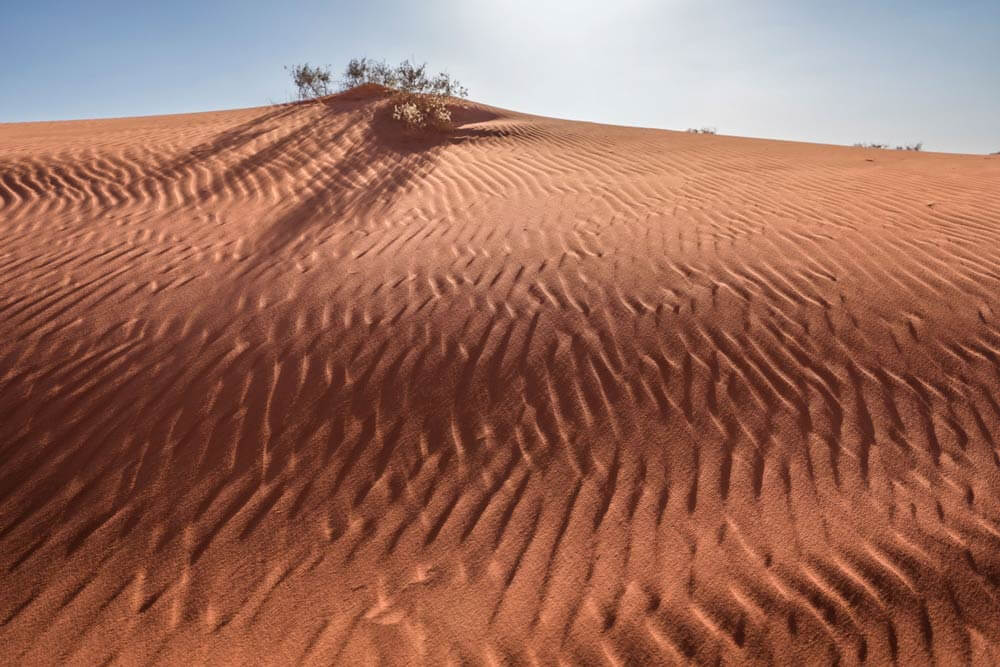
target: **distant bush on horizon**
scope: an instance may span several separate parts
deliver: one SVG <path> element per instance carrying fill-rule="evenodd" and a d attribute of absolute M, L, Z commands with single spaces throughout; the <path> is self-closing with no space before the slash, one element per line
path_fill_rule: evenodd
<path fill-rule="evenodd" d="M 863 143 L 859 142 L 852 145 L 855 147 L 875 149 L 888 149 L 892 148 L 890 144 L 868 143 Z M 922 142 L 918 142 L 914 144 L 902 145 L 895 146 L 895 150 L 908 151 L 922 151 Z"/>
<path fill-rule="evenodd" d="M 453 127 L 451 113 L 447 106 L 447 98 L 466 98 L 469 91 L 444 71 L 432 76 L 428 73 L 426 63 L 415 64 L 406 59 L 393 68 L 384 62 L 365 58 L 353 58 L 348 63 L 338 89 L 344 91 L 368 84 L 381 85 L 394 91 L 392 117 L 410 131 L 445 131 Z M 306 63 L 285 68 L 291 73 L 300 101 L 314 100 L 332 93 L 331 87 L 332 75 L 329 67 L 312 67 Z"/>
<path fill-rule="evenodd" d="M 717 134 L 717 129 L 714 127 L 703 127 L 701 128 L 688 128 L 686 131 L 693 134 L 700 134 L 713 135 Z"/>

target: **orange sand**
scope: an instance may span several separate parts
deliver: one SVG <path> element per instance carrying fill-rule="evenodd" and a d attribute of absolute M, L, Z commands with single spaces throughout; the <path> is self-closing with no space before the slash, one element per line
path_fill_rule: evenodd
<path fill-rule="evenodd" d="M 457 135 L 435 146 L 402 137 L 383 119 L 379 94 L 354 94 L 321 103 L 164 117 L 0 125 L 0 655 L 4 664 L 291 664 L 645 664 L 656 662 L 819 664 L 1000 664 L 1000 157 L 908 153 L 624 128 L 533 117 L 479 106 L 463 111 Z"/>

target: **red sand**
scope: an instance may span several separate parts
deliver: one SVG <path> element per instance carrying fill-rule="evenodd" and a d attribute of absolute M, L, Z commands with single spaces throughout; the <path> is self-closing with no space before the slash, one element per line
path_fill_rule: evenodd
<path fill-rule="evenodd" d="M 433 146 L 406 141 L 373 116 L 377 97 L 312 104 L 151 118 L 0 125 L 0 655 L 4 664 L 211 663 L 639 664 L 656 662 L 822 664 L 998 664 L 1000 650 L 1000 158 L 869 150 L 575 123 L 476 107 L 452 140 Z"/>

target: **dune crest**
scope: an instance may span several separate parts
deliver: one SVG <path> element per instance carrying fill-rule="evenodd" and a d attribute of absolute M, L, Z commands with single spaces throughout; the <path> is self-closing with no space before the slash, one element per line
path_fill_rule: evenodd
<path fill-rule="evenodd" d="M 696 663 L 1000 664 L 1000 158 L 880 151 L 576 123 L 469 105 L 453 138 L 427 143 L 400 135 L 385 120 L 378 91 L 308 104 L 162 117 L 0 125 L 0 654 L 6 664 L 208 663 L 589 664 Z"/>

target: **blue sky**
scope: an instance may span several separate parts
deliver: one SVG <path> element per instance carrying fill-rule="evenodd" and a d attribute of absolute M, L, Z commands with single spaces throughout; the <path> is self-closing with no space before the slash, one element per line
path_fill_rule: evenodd
<path fill-rule="evenodd" d="M 283 65 L 304 62 L 331 64 L 338 73 L 349 58 L 362 55 L 396 61 L 409 56 L 451 73 L 467 85 L 474 100 L 525 112 L 608 123 L 682 129 L 692 126 L 716 126 L 720 133 L 834 143 L 923 141 L 926 150 L 980 153 L 1000 150 L 1000 0 L 803 2 L 792 0 L 515 0 L 329 1 L 157 2 L 0 0 L 0 122 L 141 115 L 254 106 L 289 99 L 292 89 Z"/>

